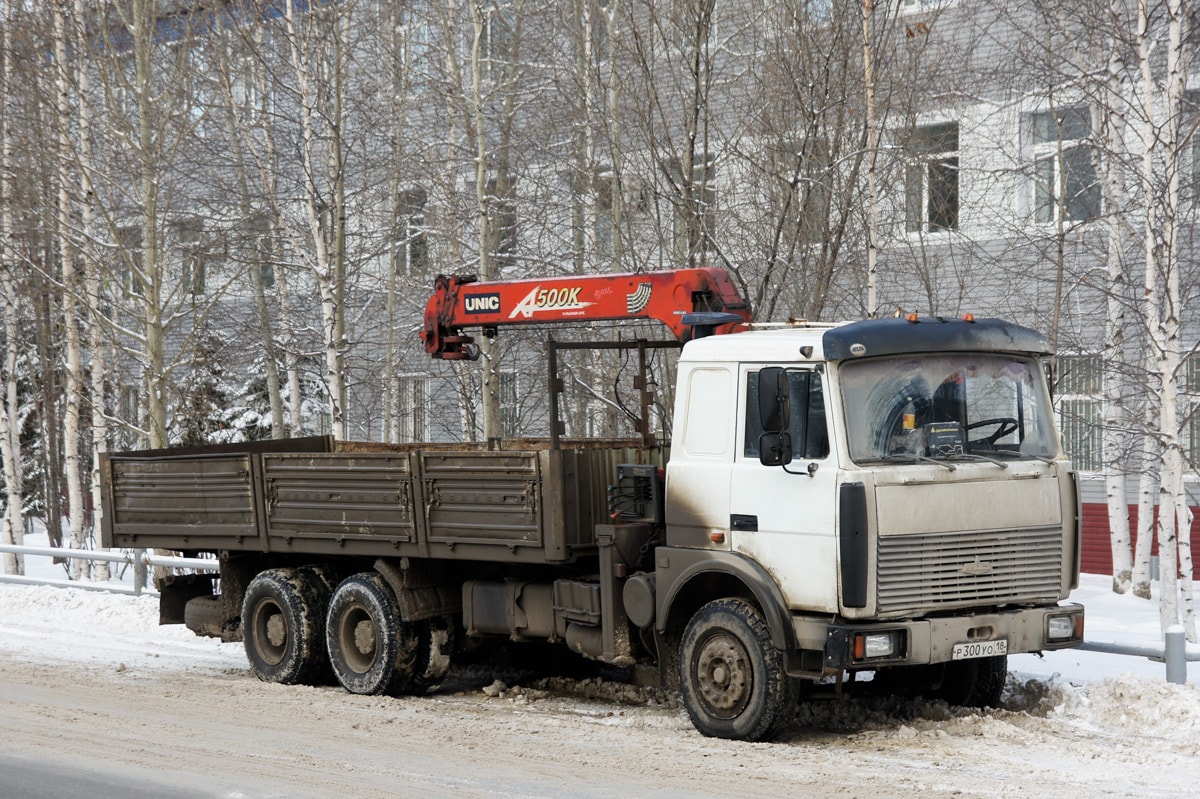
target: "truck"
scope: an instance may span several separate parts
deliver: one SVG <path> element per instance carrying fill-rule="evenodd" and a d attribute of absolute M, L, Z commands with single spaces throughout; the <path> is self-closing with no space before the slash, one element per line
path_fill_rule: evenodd
<path fill-rule="evenodd" d="M 265 682 L 337 684 L 357 694 L 421 694 L 442 683 L 454 662 L 490 642 L 535 653 L 558 648 L 677 690 L 699 733 L 736 740 L 768 740 L 789 722 L 799 701 L 867 690 L 919 695 L 977 708 L 997 704 L 1007 673 L 1007 656 L 1080 645 L 1085 609 L 1067 599 L 1079 580 L 1080 532 L 1079 487 L 1056 431 L 1045 362 L 1052 353 L 1045 336 L 998 319 L 904 317 L 835 323 L 756 324 L 727 272 L 699 270 L 490 282 L 440 276 L 427 306 L 421 338 L 434 358 L 474 358 L 474 327 L 491 336 L 510 324 L 582 324 L 596 320 L 658 319 L 676 334 L 668 341 L 604 340 L 591 345 L 636 350 L 679 346 L 671 442 L 650 434 L 646 376 L 638 437 L 584 441 L 565 437 L 557 418 L 557 350 L 589 343 L 548 341 L 550 438 L 393 445 L 321 437 L 106 454 L 102 459 L 103 545 L 215 555 L 218 574 L 173 575 L 160 580 L 160 621 L 244 645 L 251 671 Z"/>

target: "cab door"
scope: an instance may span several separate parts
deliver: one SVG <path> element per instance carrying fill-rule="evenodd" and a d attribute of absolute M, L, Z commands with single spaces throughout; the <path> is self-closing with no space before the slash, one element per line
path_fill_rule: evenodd
<path fill-rule="evenodd" d="M 732 549 L 755 560 L 775 577 L 790 608 L 838 613 L 835 520 L 837 473 L 831 429 L 827 416 L 828 401 L 823 371 L 811 367 L 787 369 L 791 413 L 785 424 L 792 444 L 792 461 L 784 466 L 767 466 L 760 462 L 760 438 L 763 432 L 758 403 L 758 365 L 742 365 L 739 376 L 738 429 L 740 434 L 731 477 L 730 524 Z"/>

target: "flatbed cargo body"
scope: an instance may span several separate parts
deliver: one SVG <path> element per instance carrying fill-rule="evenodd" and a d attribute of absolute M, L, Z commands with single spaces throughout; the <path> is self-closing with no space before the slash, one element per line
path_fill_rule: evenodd
<path fill-rule="evenodd" d="M 201 552 L 241 552 L 419 558 L 560 565 L 596 555 L 594 527 L 607 522 L 606 490 L 619 463 L 664 464 L 664 449 L 620 441 L 564 442 L 554 451 L 539 440 L 521 439 L 498 451 L 467 445 L 383 445 L 371 442 L 343 442 L 321 437 L 290 442 L 273 452 L 272 442 L 107 454 L 102 463 L 105 508 L 103 537 L 106 546 L 174 549 Z"/>

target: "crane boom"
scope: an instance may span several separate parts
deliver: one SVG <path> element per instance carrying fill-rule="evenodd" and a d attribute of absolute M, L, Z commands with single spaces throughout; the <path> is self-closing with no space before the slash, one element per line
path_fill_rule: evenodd
<path fill-rule="evenodd" d="M 421 340 L 433 358 L 463 359 L 472 357 L 473 338 L 463 332 L 465 328 L 481 327 L 485 335 L 494 335 L 500 326 L 642 319 L 654 319 L 666 324 L 680 342 L 693 338 L 697 327 L 710 328 L 712 333 L 730 333 L 751 318 L 750 304 L 740 295 L 727 271 L 714 268 L 691 268 L 670 271 L 591 275 L 484 282 L 471 275 L 438 276 L 425 311 Z"/>

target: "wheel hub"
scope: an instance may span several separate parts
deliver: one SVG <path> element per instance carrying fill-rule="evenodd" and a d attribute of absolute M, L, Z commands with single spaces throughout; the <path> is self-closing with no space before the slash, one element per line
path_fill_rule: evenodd
<path fill-rule="evenodd" d="M 342 617 L 338 626 L 341 654 L 348 669 L 357 674 L 365 674 L 371 669 L 375 662 L 379 645 L 379 632 L 376 622 L 364 606 L 356 605 L 349 608 Z"/>
<path fill-rule="evenodd" d="M 357 650 L 364 655 L 369 655 L 374 652 L 376 645 L 375 627 L 369 620 L 364 620 L 357 623 L 354 630 L 354 643 Z"/>
<path fill-rule="evenodd" d="M 272 615 L 267 619 L 266 628 L 266 636 L 271 645 L 275 647 L 283 647 L 286 642 L 286 625 L 281 614 L 277 613 Z"/>
<path fill-rule="evenodd" d="M 751 670 L 747 652 L 737 639 L 729 635 L 716 635 L 709 639 L 699 651 L 696 663 L 697 679 L 701 699 L 717 715 L 728 718 L 734 717 L 745 707 L 751 692 Z"/>

